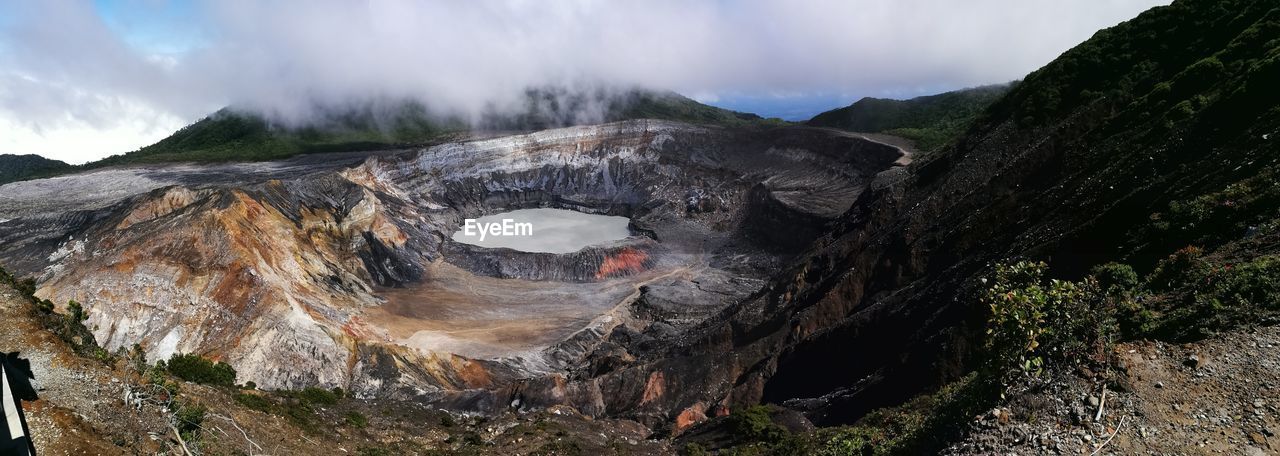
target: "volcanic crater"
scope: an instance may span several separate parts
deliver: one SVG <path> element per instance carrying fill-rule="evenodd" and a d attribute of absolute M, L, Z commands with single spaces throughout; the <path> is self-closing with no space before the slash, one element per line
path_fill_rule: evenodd
<path fill-rule="evenodd" d="M 697 324 L 758 292 L 769 276 L 810 243 L 873 182 L 891 178 L 906 156 L 903 150 L 855 134 L 805 127 L 727 129 L 653 120 L 638 120 L 444 144 L 423 149 L 304 157 L 272 163 L 122 167 L 1 186 L 0 261 L 39 282 L 39 295 L 62 305 L 73 299 L 84 305 L 97 341 L 111 351 L 139 344 L 152 360 L 188 352 L 231 362 L 243 380 L 265 388 L 342 387 L 362 397 L 408 397 L 448 402 L 461 408 L 491 408 L 476 391 L 496 391 L 536 377 L 584 378 L 632 361 L 646 348 L 673 344 Z M 627 218 L 627 236 L 561 253 L 483 247 L 453 240 L 466 219 L 527 209 L 559 209 Z M 641 342 L 622 349 L 614 341 L 621 335 Z"/>

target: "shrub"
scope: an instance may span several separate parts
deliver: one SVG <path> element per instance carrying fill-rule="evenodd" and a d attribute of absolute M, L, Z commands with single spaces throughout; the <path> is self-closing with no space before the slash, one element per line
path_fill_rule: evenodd
<path fill-rule="evenodd" d="M 360 456 L 390 456 L 394 454 L 394 453 L 387 449 L 379 447 L 372 447 L 364 446 L 359 448 L 357 454 Z"/>
<path fill-rule="evenodd" d="M 314 387 L 308 387 L 297 393 L 297 397 L 303 401 L 312 404 L 332 405 L 337 403 L 339 396 L 332 391 Z"/>
<path fill-rule="evenodd" d="M 1089 277 L 1080 283 L 1057 280 L 1043 281 L 1047 265 L 1042 262 L 1020 262 L 1013 265 L 997 265 L 994 282 L 981 298 L 990 310 L 985 348 L 988 354 L 988 368 L 1002 384 L 1007 384 L 1018 374 L 1039 374 L 1049 362 L 1076 363 L 1092 360 L 1100 361 L 1105 354 L 1104 344 L 1113 331 L 1113 311 L 1095 279 Z"/>
<path fill-rule="evenodd" d="M 1252 313 L 1280 310 L 1280 256 L 1261 256 L 1249 262 L 1226 267 L 1221 279 L 1207 292 L 1215 302 L 1215 306 L 1235 308 L 1237 312 Z"/>
<path fill-rule="evenodd" d="M 234 397 L 237 403 L 251 409 L 266 413 L 272 413 L 275 406 L 274 402 L 267 398 L 261 395 L 248 393 L 237 393 Z"/>
<path fill-rule="evenodd" d="M 140 373 L 144 373 L 148 370 L 148 365 L 145 351 L 140 344 L 134 343 L 126 354 L 127 359 L 135 370 Z"/>
<path fill-rule="evenodd" d="M 167 363 L 168 372 L 182 379 L 190 382 L 230 387 L 235 385 L 236 372 L 231 366 L 223 362 L 215 363 L 198 355 L 192 354 L 174 354 Z"/>
<path fill-rule="evenodd" d="M 683 456 L 705 456 L 709 454 L 704 447 L 699 444 L 690 442 L 685 445 L 680 453 Z"/>
<path fill-rule="evenodd" d="M 532 456 L 574 456 L 586 454 L 580 443 L 576 440 L 568 438 L 561 438 L 545 444 L 529 455 Z M 469 434 L 466 441 L 468 445 L 478 446 L 484 443 L 482 441 L 473 443 L 469 437 L 476 434 Z"/>
<path fill-rule="evenodd" d="M 68 300 L 68 311 L 67 318 L 72 322 L 79 322 L 87 320 L 88 316 L 84 312 L 82 305 L 74 300 Z"/>
<path fill-rule="evenodd" d="M 1148 289 L 1159 292 L 1187 288 L 1194 285 L 1208 275 L 1212 266 L 1209 262 L 1203 259 L 1203 250 L 1195 246 L 1187 246 L 1177 251 L 1165 259 L 1160 261 L 1157 266 L 1147 278 L 1145 284 Z"/>
<path fill-rule="evenodd" d="M 1152 325 L 1152 334 L 1164 338 L 1183 340 L 1202 338 L 1219 331 L 1260 322 L 1280 316 L 1280 256 L 1261 256 L 1240 264 L 1214 264 L 1199 255 L 1198 250 L 1183 249 L 1161 262 L 1148 281 L 1151 288 L 1166 293 L 1158 303 L 1163 311 Z"/>
<path fill-rule="evenodd" d="M 840 429 L 836 434 L 826 440 L 817 454 L 821 456 L 872 455 L 879 442 L 886 440 L 886 436 L 883 432 L 864 426 L 853 426 Z"/>
<path fill-rule="evenodd" d="M 1112 262 L 1099 265 L 1091 269 L 1090 274 L 1097 280 L 1098 284 L 1101 288 L 1109 293 L 1130 292 L 1138 287 L 1139 283 L 1139 277 L 1132 267 L 1126 264 Z"/>
<path fill-rule="evenodd" d="M 756 405 L 734 411 L 728 418 L 730 427 L 739 441 L 776 442 L 786 437 L 787 431 L 776 424 L 770 419 L 770 409 L 763 405 Z"/>
<path fill-rule="evenodd" d="M 945 385 L 934 393 L 920 395 L 898 406 L 873 410 L 853 425 L 820 430 L 817 435 L 818 445 L 799 454 L 815 454 L 821 456 L 918 454 L 936 454 L 965 431 L 964 425 L 976 414 L 989 410 L 997 395 L 993 383 L 975 373 L 970 374 Z"/>
<path fill-rule="evenodd" d="M 192 441 L 198 440 L 201 427 L 205 418 L 207 412 L 207 408 L 201 404 L 182 401 L 175 401 L 172 406 L 177 422 L 177 427 L 180 433 L 185 440 Z"/>
<path fill-rule="evenodd" d="M 94 346 L 89 351 L 91 357 L 96 360 L 105 364 L 111 364 L 114 360 L 113 355 L 105 349 L 100 347 Z"/>
<path fill-rule="evenodd" d="M 367 427 L 368 423 L 368 419 L 362 414 L 357 411 L 349 411 L 345 417 L 345 421 L 350 425 L 357 428 L 363 428 Z"/>

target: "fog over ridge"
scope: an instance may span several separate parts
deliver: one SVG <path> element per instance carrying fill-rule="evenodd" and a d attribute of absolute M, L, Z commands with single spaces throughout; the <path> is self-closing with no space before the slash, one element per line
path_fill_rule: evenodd
<path fill-rule="evenodd" d="M 226 105 L 263 113 L 276 122 L 293 125 L 313 121 L 317 106 L 359 106 L 373 100 L 416 100 L 438 113 L 476 120 L 487 111 L 519 108 L 526 89 L 551 86 L 583 91 L 640 88 L 674 91 L 703 100 L 720 100 L 739 94 L 787 97 L 821 92 L 859 96 L 908 96 L 1020 78 L 1093 33 L 1167 0 L 1111 0 L 1085 3 L 1042 0 L 984 0 L 953 2 L 944 0 L 650 1 L 641 2 L 508 0 L 487 2 L 326 0 L 295 2 L 121 0 L 97 3 L 53 0 L 0 4 L 0 56 L 0 128 L 12 133 L 0 141 L 0 153 L 39 153 L 76 162 L 133 149 Z"/>

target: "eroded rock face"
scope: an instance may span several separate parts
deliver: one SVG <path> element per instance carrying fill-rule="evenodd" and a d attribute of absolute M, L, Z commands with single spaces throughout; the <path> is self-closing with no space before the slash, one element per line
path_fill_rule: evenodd
<path fill-rule="evenodd" d="M 657 373 L 637 358 L 674 343 L 703 320 L 755 294 L 769 274 L 849 208 L 862 189 L 903 155 L 898 149 L 850 135 L 809 128 L 733 131 L 654 121 L 633 121 L 442 145 L 418 151 L 370 156 L 347 166 L 312 162 L 258 165 L 237 175 L 232 164 L 196 177 L 165 168 L 129 168 L 58 178 L 74 188 L 92 188 L 105 176 L 129 175 L 135 191 L 66 200 L 44 208 L 24 194 L 32 184 L 0 187 L 11 202 L 0 211 L 1 259 L 13 270 L 40 278 L 40 295 L 61 304 L 72 298 L 84 304 L 97 339 L 111 350 L 140 344 L 152 360 L 188 351 L 232 363 L 244 380 L 266 388 L 341 387 L 365 396 L 418 397 L 459 408 L 495 411 L 518 397 L 527 408 L 569 403 L 589 414 L 664 415 L 705 397 L 705 392 L 680 390 L 685 376 L 710 375 L 712 361 Z M 531 207 L 552 207 L 632 217 L 633 238 L 564 255 L 537 254 L 461 245 L 448 238 L 466 217 Z"/>

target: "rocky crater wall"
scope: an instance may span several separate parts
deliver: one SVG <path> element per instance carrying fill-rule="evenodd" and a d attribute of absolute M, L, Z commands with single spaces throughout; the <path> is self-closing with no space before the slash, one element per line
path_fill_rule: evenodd
<path fill-rule="evenodd" d="M 367 396 L 424 398 L 479 409 L 511 402 L 502 397 L 529 379 L 574 376 L 580 370 L 626 377 L 634 356 L 680 337 L 681 332 L 756 291 L 779 257 L 797 253 L 803 244 L 742 236 L 743 231 L 812 233 L 844 212 L 875 174 L 892 166 L 902 152 L 855 136 L 810 128 L 734 131 L 657 121 L 633 121 L 445 145 L 394 155 L 374 155 L 347 168 L 290 168 L 286 173 L 244 173 L 240 182 L 221 172 L 205 180 L 191 178 L 71 212 L 0 212 L 0 239 L 16 240 L 0 248 L 0 262 L 40 281 L 41 295 L 61 304 L 72 298 L 84 304 L 97 337 L 110 350 L 141 344 L 151 360 L 187 351 L 231 363 L 245 380 L 266 388 L 341 387 Z M 555 207 L 629 217 L 646 236 L 565 255 L 521 254 L 457 245 L 448 238 L 463 218 L 529 207 Z M 553 328 L 563 341 L 485 359 L 468 359 L 447 350 L 489 323 L 478 315 Z M 386 303 L 384 289 L 432 290 L 415 305 L 446 320 L 378 318 Z M 551 307 L 529 319 L 498 297 L 505 292 L 547 297 L 530 305 Z M 592 399 L 562 393 L 557 401 L 601 413 L 618 412 Z M 487 301 L 468 294 L 482 281 L 499 279 L 510 286 L 493 286 Z M 67 183 L 91 188 L 100 176 L 68 176 Z M 462 320 L 448 312 L 489 302 L 502 308 L 461 311 Z M 173 169 L 127 171 L 140 176 L 172 176 Z M 573 306 L 554 296 L 574 296 L 585 301 Z"/>

